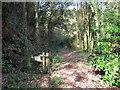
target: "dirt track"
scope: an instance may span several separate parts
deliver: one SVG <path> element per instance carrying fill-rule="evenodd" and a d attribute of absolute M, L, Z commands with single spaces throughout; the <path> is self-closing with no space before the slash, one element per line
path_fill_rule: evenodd
<path fill-rule="evenodd" d="M 40 86 L 41 87 L 46 88 L 50 87 L 51 81 L 52 80 L 55 78 L 62 78 L 63 80 L 63 84 L 56 86 L 54 87 L 59 88 L 114 88 L 112 87 L 111 87 L 107 84 L 100 81 L 100 79 L 101 75 L 95 73 L 95 68 L 91 66 L 88 65 L 87 60 L 88 59 L 85 59 L 83 55 L 85 55 L 85 53 L 81 52 L 71 51 L 66 50 L 59 52 L 59 54 L 62 58 L 62 63 L 60 68 L 59 69 L 55 69 L 50 76 L 48 75 L 40 75 L 39 79 L 33 83 L 36 85 L 36 84 Z"/>
<path fill-rule="evenodd" d="M 62 66 L 57 70 L 56 70 L 52 73 L 51 78 L 57 78 L 55 77 L 63 78 L 63 82 L 65 82 L 57 87 L 62 88 L 110 88 L 109 85 L 102 82 L 100 82 L 100 77 L 101 77 L 100 75 L 96 75 L 94 71 L 95 68 L 90 66 L 89 67 L 87 62 L 83 57 L 83 53 L 74 51 L 62 51 L 58 54 L 62 57 L 63 63 L 62 61 Z"/>

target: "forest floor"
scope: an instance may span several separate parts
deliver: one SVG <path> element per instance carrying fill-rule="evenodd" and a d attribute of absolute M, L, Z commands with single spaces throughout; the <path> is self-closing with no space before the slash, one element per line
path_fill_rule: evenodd
<path fill-rule="evenodd" d="M 27 75 L 27 73 L 23 73 L 22 75 L 16 74 L 11 74 L 12 77 L 8 78 L 9 75 L 10 77 L 10 74 L 4 75 L 3 73 L 3 87 L 8 87 L 9 84 L 8 83 L 12 84 L 15 88 L 16 84 L 18 88 L 19 86 L 18 85 L 22 85 L 20 87 L 24 87 L 28 86 L 35 88 L 36 85 L 38 89 L 39 87 L 46 88 L 50 87 L 49 88 L 53 87 L 58 88 L 114 88 L 112 87 L 111 87 L 107 84 L 101 81 L 100 80 L 101 76 L 102 76 L 101 74 L 96 72 L 94 67 L 89 65 L 87 61 L 88 61 L 87 56 L 88 56 L 87 53 L 81 51 L 67 50 L 61 50 L 58 54 L 62 59 L 62 63 L 61 63 L 59 68 L 55 69 L 52 70 L 51 74 L 31 74 L 33 73 Z M 14 78 L 16 79 L 14 80 L 18 80 L 15 84 L 13 77 Z M 21 79 L 20 82 L 18 79 Z M 35 80 L 32 79 L 36 78 L 35 79 Z M 31 78 L 32 77 L 34 78 Z"/>
<path fill-rule="evenodd" d="M 64 50 L 58 53 L 62 58 L 62 63 L 60 68 L 59 69 L 55 69 L 49 77 L 50 80 L 54 80 L 56 77 L 58 80 L 57 82 L 56 80 L 56 85 L 57 83 L 59 84 L 60 82 L 59 78 L 60 80 L 61 78 L 62 82 L 60 85 L 54 86 L 52 87 L 63 88 L 112 88 L 109 85 L 101 81 L 100 80 L 101 75 L 100 74 L 96 74 L 95 69 L 95 68 L 91 66 L 87 63 L 87 59 L 84 57 L 85 53 L 81 52 L 74 51 L 68 50 Z M 45 75 L 44 78 L 40 78 L 43 79 L 40 81 L 43 81 L 42 86 L 43 87 L 47 87 L 51 86 L 48 84 L 52 82 L 48 80 L 48 77 L 47 79 Z M 55 82 L 53 83 L 55 84 Z"/>

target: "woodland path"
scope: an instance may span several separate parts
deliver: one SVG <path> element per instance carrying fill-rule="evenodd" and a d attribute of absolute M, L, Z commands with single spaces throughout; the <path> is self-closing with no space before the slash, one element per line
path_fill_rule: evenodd
<path fill-rule="evenodd" d="M 94 69 L 95 71 L 95 68 L 91 66 L 88 65 L 87 60 L 83 57 L 84 53 L 81 52 L 71 51 L 66 50 L 64 51 L 59 52 L 59 54 L 62 58 L 63 62 L 62 60 L 62 65 L 59 69 L 54 71 L 51 76 L 51 78 L 60 77 L 58 78 L 63 78 L 63 82 L 65 82 L 57 87 L 64 88 L 110 88 L 109 85 L 102 82 L 100 82 L 100 77 L 101 77 L 98 73 L 96 76 Z"/>
<path fill-rule="evenodd" d="M 52 80 L 54 78 L 62 78 L 63 80 L 63 84 L 57 86 L 57 88 L 111 88 L 108 84 L 101 82 L 100 79 L 101 75 L 95 73 L 95 68 L 91 66 L 88 65 L 87 60 L 82 56 L 86 53 L 81 52 L 66 50 L 62 50 L 62 51 L 58 53 L 62 58 L 62 63 L 60 68 L 53 71 L 54 72 L 50 75 L 52 76 L 43 76 L 41 79 L 42 82 L 43 80 L 42 87 L 49 87 L 50 80 L 49 82 L 48 78 L 50 78 Z"/>

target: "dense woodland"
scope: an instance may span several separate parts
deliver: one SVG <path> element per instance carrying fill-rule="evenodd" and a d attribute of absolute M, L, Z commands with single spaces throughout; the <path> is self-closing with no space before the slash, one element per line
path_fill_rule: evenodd
<path fill-rule="evenodd" d="M 41 88 L 39 87 L 26 84 L 28 80 L 33 80 L 37 79 L 37 74 L 45 74 L 50 75 L 52 72 L 52 68 L 56 63 L 61 62 L 61 57 L 57 55 L 58 52 L 66 49 L 80 51 L 84 52 L 84 54 L 89 53 L 87 57 L 89 64 L 95 67 L 97 71 L 103 73 L 101 80 L 107 83 L 111 86 L 120 86 L 120 60 L 119 62 L 120 56 L 120 24 L 119 15 L 120 17 L 119 10 L 120 10 L 119 6 L 119 2 L 101 2 L 92 1 L 88 2 L 33 2 L 2 2 L 2 53 L 3 51 L 2 58 L 2 67 L 3 79 L 3 83 L 4 83 L 3 87 L 12 88 L 21 88 L 25 87 L 32 88 Z M 41 52 L 45 52 L 49 53 L 49 70 L 41 71 L 40 63 L 33 60 L 32 57 L 33 56 L 43 53 Z M 22 82 L 19 85 L 18 82 Z M 7 74 L 7 79 L 6 77 Z"/>

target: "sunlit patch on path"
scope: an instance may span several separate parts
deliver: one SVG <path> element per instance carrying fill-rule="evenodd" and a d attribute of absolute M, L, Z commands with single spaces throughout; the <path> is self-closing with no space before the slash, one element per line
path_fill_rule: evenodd
<path fill-rule="evenodd" d="M 63 61 L 61 65 L 63 65 L 58 69 L 56 70 L 52 73 L 51 78 L 57 78 L 55 77 L 62 78 L 63 78 L 63 81 L 64 83 L 60 85 L 58 85 L 58 87 L 63 88 L 110 88 L 109 85 L 104 83 L 100 81 L 100 77 L 101 77 L 100 75 L 96 75 L 94 72 L 94 69 L 96 68 L 89 66 L 88 65 L 87 61 L 83 58 L 83 54 L 79 52 L 79 53 L 75 51 L 61 51 L 59 54 L 62 58 Z"/>

